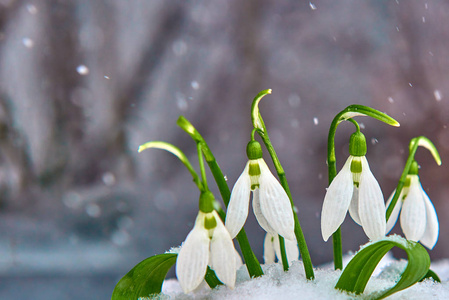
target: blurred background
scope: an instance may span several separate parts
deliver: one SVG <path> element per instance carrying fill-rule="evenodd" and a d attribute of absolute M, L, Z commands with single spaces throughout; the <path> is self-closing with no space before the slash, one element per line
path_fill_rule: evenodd
<path fill-rule="evenodd" d="M 197 167 L 195 143 L 175 123 L 182 114 L 194 124 L 209 144 L 232 188 L 246 162 L 245 147 L 251 135 L 250 103 L 259 90 L 270 88 L 274 91 L 260 103 L 261 112 L 286 173 L 313 261 L 316 266 L 332 260 L 332 243 L 322 241 L 320 229 L 320 213 L 327 183 L 326 153 L 328 128 L 334 116 L 351 103 L 367 105 L 387 113 L 402 124 L 395 128 L 368 118 L 358 117 L 368 141 L 368 161 L 387 199 L 396 185 L 408 154 L 408 141 L 423 134 L 435 142 L 444 163 L 438 167 L 427 150 L 420 149 L 417 154 L 422 184 L 436 207 L 440 222 L 440 239 L 430 254 L 433 260 L 448 258 L 449 176 L 449 133 L 447 127 L 449 119 L 449 1 L 292 1 L 257 1 L 217 0 L 213 1 L 71 0 L 0 0 L 0 299 L 109 299 L 116 282 L 136 264 L 145 258 L 179 245 L 191 229 L 197 212 L 198 191 L 185 167 L 169 153 L 159 150 L 136 151 L 139 145 L 150 140 L 163 140 L 179 146 Z M 348 217 L 342 228 L 344 251 L 355 251 L 368 240 L 360 228 Z M 336 137 L 337 169 L 341 168 L 348 155 L 348 141 L 354 125 L 343 123 L 338 129 Z M 262 260 L 263 231 L 250 213 L 246 229 L 258 258 Z M 216 187 L 211 183 L 215 196 L 220 197 Z M 398 223 L 393 232 L 401 233 Z"/>

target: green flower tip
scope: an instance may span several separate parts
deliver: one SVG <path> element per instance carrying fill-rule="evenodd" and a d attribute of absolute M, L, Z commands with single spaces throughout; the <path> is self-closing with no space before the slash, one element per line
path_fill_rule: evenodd
<path fill-rule="evenodd" d="M 138 153 L 142 152 L 144 150 L 148 148 L 143 145 L 140 145 L 138 149 Z"/>
<path fill-rule="evenodd" d="M 351 135 L 349 145 L 349 151 L 350 155 L 355 156 L 365 156 L 367 151 L 367 147 L 365 135 L 359 131 L 357 131 Z"/>
<path fill-rule="evenodd" d="M 199 210 L 205 213 L 209 213 L 213 211 L 214 209 L 214 202 L 215 198 L 212 192 L 208 191 L 203 191 L 205 192 L 201 192 L 199 202 Z"/>
<path fill-rule="evenodd" d="M 204 218 L 204 227 L 209 230 L 215 228 L 217 226 L 217 222 L 214 215 L 206 215 Z"/>
<path fill-rule="evenodd" d="M 263 126 L 261 121 L 259 118 L 259 110 L 258 105 L 260 101 L 265 95 L 270 94 L 272 93 L 272 89 L 265 89 L 267 90 L 263 90 L 257 94 L 257 95 L 253 100 L 251 110 L 251 116 L 254 129 L 255 128 L 263 131 Z"/>
<path fill-rule="evenodd" d="M 142 144 L 138 148 L 138 153 L 139 153 L 143 151 L 150 148 L 159 148 L 164 149 L 168 151 L 166 148 L 168 148 L 168 143 L 161 142 L 157 141 L 153 141 Z"/>
<path fill-rule="evenodd" d="M 192 135 L 195 134 L 195 129 L 191 123 L 183 116 L 182 115 L 178 117 L 177 124 L 179 126 L 188 133 Z"/>
<path fill-rule="evenodd" d="M 262 158 L 263 154 L 262 153 L 262 149 L 260 143 L 256 141 L 250 141 L 247 146 L 246 150 L 248 159 L 253 160 Z"/>

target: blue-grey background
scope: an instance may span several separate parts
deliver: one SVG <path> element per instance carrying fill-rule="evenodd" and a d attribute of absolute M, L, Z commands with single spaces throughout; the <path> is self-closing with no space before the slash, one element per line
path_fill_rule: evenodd
<path fill-rule="evenodd" d="M 352 103 L 368 105 L 387 113 L 402 123 L 398 129 L 367 118 L 358 118 L 368 141 L 368 161 L 387 198 L 396 184 L 408 153 L 408 140 L 419 135 L 426 135 L 437 145 L 444 164 L 438 168 L 428 152 L 420 149 L 416 157 L 422 168 L 420 173 L 423 185 L 436 206 L 441 224 L 440 241 L 430 253 L 433 260 L 449 257 L 448 217 L 449 109 L 449 1 L 267 1 L 217 0 L 213 1 L 65 0 L 0 0 L 0 299 L 108 299 L 118 279 L 142 259 L 179 245 L 192 227 L 197 210 L 198 192 L 184 166 L 171 155 L 159 150 L 136 151 L 139 145 L 150 140 L 164 140 L 179 146 L 197 167 L 195 144 L 175 123 L 179 114 L 187 117 L 205 137 L 232 187 L 246 163 L 245 148 L 251 131 L 250 106 L 252 98 L 262 89 L 273 88 L 273 94 L 264 98 L 260 107 L 273 142 L 283 163 L 314 264 L 318 265 L 332 260 L 332 244 L 321 241 L 320 212 L 327 182 L 326 153 L 328 128 L 334 115 Z M 361 229 L 348 217 L 342 228 L 344 249 L 354 251 L 368 240 Z M 347 143 L 354 126 L 342 123 L 336 135 L 337 163 L 339 170 L 348 154 Z M 261 260 L 263 233 L 251 213 L 246 228 L 255 251 Z"/>

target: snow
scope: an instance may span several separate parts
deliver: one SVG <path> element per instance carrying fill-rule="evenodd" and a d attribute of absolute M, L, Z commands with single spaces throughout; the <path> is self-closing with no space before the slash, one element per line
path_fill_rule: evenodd
<path fill-rule="evenodd" d="M 76 70 L 77 70 L 77 72 L 81 75 L 87 75 L 89 72 L 89 70 L 87 66 L 83 65 L 79 65 Z"/>
<path fill-rule="evenodd" d="M 158 299 L 280 299 L 365 299 L 372 293 L 380 291 L 393 286 L 408 263 L 404 260 L 396 260 L 388 253 L 376 269 L 363 294 L 358 296 L 333 289 L 342 271 L 333 270 L 331 263 L 315 269 L 315 280 L 310 281 L 305 278 L 302 262 L 294 261 L 288 272 L 284 272 L 281 264 L 263 265 L 265 275 L 261 277 L 250 280 L 245 265 L 238 270 L 236 287 L 233 291 L 224 285 L 212 290 L 205 284 L 201 285 L 196 291 L 187 295 L 183 293 L 176 279 L 169 279 L 164 282 L 162 290 L 164 294 Z M 416 284 L 409 288 L 389 296 L 387 299 L 449 299 L 449 259 L 432 264 L 431 268 L 440 276 L 442 283 L 437 283 L 430 279 Z M 351 255 L 345 255 L 344 262 L 349 261 Z"/>

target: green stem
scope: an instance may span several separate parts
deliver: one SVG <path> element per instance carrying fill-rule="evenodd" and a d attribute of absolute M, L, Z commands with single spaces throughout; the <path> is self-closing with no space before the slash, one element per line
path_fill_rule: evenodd
<path fill-rule="evenodd" d="M 334 266 L 335 270 L 339 269 L 342 270 L 343 266 L 343 262 L 342 255 L 343 257 L 342 248 L 341 231 L 341 227 L 339 227 L 336 232 L 332 235 L 333 247 Z"/>
<path fill-rule="evenodd" d="M 314 275 L 313 266 L 311 259 L 302 229 L 300 225 L 298 217 L 295 211 L 294 205 L 289 187 L 284 170 L 273 147 L 262 119 L 259 113 L 259 120 L 262 125 L 263 130 L 257 130 L 269 153 L 273 162 L 281 184 L 288 196 L 290 201 L 293 213 L 295 224 L 294 232 L 296 237 L 303 262 L 307 279 L 311 280 L 314 279 Z M 288 262 L 286 262 L 287 266 L 288 269 Z M 284 269 L 286 268 L 284 264 Z"/>
<path fill-rule="evenodd" d="M 336 115 L 331 124 L 328 136 L 328 151 L 327 156 L 329 186 L 337 174 L 336 166 L 335 143 L 335 136 L 338 125 L 343 121 L 347 120 L 354 124 L 359 132 L 360 128 L 358 124 L 353 118 L 355 116 L 369 116 L 393 126 L 399 126 L 398 122 L 389 116 L 372 108 L 360 105 L 350 105 Z M 341 231 L 340 226 L 333 235 L 334 269 L 343 269 Z"/>
<path fill-rule="evenodd" d="M 341 112 L 333 120 L 331 124 L 328 136 L 328 153 L 327 157 L 328 169 L 328 174 L 329 186 L 337 174 L 336 166 L 335 143 L 335 138 L 336 130 L 338 125 L 341 121 Z M 343 254 L 342 249 L 341 226 L 332 235 L 333 246 L 334 268 L 336 271 L 337 269 L 342 270 L 343 268 L 343 260 L 342 258 Z M 359 128 L 357 123 L 357 128 Z"/>
<path fill-rule="evenodd" d="M 199 164 L 202 178 L 202 183 L 205 191 L 209 190 L 208 189 L 207 179 L 206 172 L 205 170 L 203 157 L 201 143 L 197 143 L 197 147 L 198 157 Z"/>
<path fill-rule="evenodd" d="M 288 271 L 289 268 L 287 254 L 286 256 L 285 240 L 282 236 L 278 235 L 280 246 L 281 256 L 283 264 L 283 269 L 284 271 Z"/>
<path fill-rule="evenodd" d="M 388 207 L 386 211 L 386 221 L 388 221 L 395 206 L 405 183 L 406 178 L 409 173 L 410 167 L 414 159 L 415 154 L 419 146 L 423 146 L 430 151 L 438 165 L 441 165 L 441 159 L 437 150 L 433 143 L 430 140 L 423 136 L 418 137 L 414 138 L 410 141 L 409 146 L 409 155 L 395 191 L 393 198 Z"/>
<path fill-rule="evenodd" d="M 260 92 L 254 99 L 252 103 L 251 112 L 252 123 L 254 128 L 262 139 L 270 155 L 278 175 L 281 184 L 289 198 L 291 205 L 295 223 L 294 231 L 302 258 L 307 279 L 311 280 L 314 279 L 314 273 L 313 266 L 303 232 L 299 222 L 298 216 L 297 216 L 285 173 L 272 144 L 269 137 L 263 120 L 259 111 L 258 105 L 261 99 L 266 95 L 271 93 L 271 88 Z M 288 268 L 288 261 L 283 259 L 284 269 Z M 282 253 L 281 256 L 286 257 L 286 253 Z M 252 138 L 254 138 L 254 129 L 252 132 Z"/>
<path fill-rule="evenodd" d="M 210 149 L 204 139 L 188 120 L 181 115 L 178 119 L 177 124 L 193 138 L 196 142 L 200 144 L 207 163 L 216 182 L 226 208 L 228 206 L 231 193 L 227 184 L 224 176 Z M 263 272 L 259 262 L 251 248 L 246 234 L 243 228 L 236 237 L 241 249 L 243 257 L 247 267 L 249 275 L 252 277 L 258 277 L 263 275 Z M 225 219 L 225 214 L 219 212 L 222 219 Z"/>

